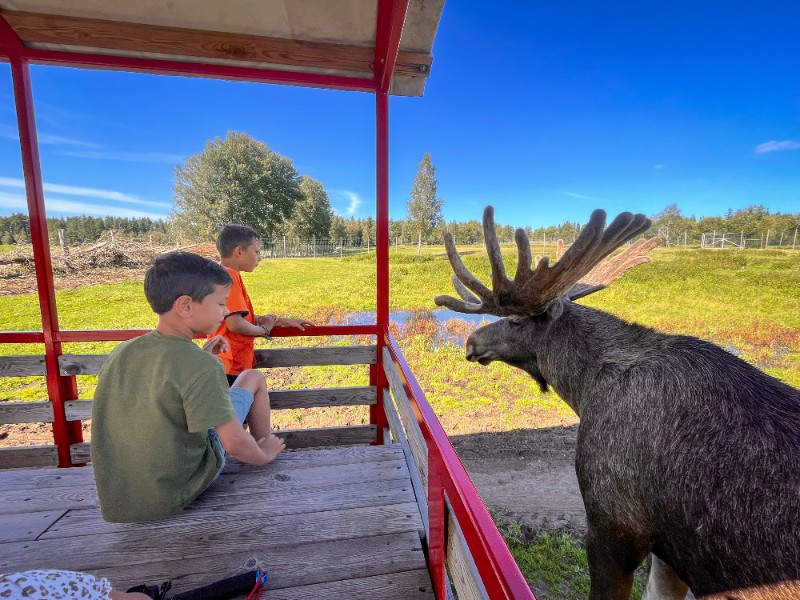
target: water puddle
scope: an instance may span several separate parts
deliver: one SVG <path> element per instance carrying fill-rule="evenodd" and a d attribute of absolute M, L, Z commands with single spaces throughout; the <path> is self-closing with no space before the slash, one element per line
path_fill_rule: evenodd
<path fill-rule="evenodd" d="M 478 328 L 499 319 L 495 316 L 479 314 L 475 315 L 464 314 L 446 309 L 433 310 L 423 309 L 412 311 L 390 311 L 390 330 L 397 339 L 418 335 L 422 335 L 429 338 L 433 346 L 448 344 L 462 346 L 469 335 Z M 377 314 L 373 311 L 349 313 L 331 318 L 328 324 L 335 325 L 359 325 L 375 323 Z"/>

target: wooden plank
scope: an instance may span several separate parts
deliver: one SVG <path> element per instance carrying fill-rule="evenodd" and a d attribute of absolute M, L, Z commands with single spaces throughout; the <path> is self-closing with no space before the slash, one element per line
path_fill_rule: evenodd
<path fill-rule="evenodd" d="M 52 466 L 56 466 L 58 462 L 57 448 L 53 445 L 43 445 L 39 446 L 7 447 L 0 448 L 0 469 L 7 469 Z"/>
<path fill-rule="evenodd" d="M 47 564 L 52 567 L 76 570 L 86 569 L 93 572 L 112 558 L 117 565 L 131 565 L 152 562 L 155 558 L 160 561 L 187 560 L 198 557 L 221 554 L 254 547 L 279 553 L 287 544 L 296 545 L 341 539 L 363 538 L 365 534 L 382 535 L 412 531 L 416 534 L 422 526 L 416 502 L 403 504 L 320 512 L 311 514 L 286 515 L 274 518 L 257 515 L 235 520 L 224 514 L 218 515 L 204 513 L 194 517 L 194 522 L 182 522 L 180 527 L 153 529 L 131 526 L 122 531 L 85 537 L 7 543 L 0 545 L 0 572 L 20 570 L 31 564 Z M 59 554 L 62 560 L 54 561 L 53 553 Z"/>
<path fill-rule="evenodd" d="M 364 464 L 352 469 L 351 465 L 327 466 L 292 470 L 272 468 L 275 464 L 262 467 L 262 472 L 242 474 L 225 472 L 203 493 L 203 497 L 221 495 L 225 496 L 244 495 L 261 498 L 267 498 L 282 490 L 290 490 L 294 493 L 317 490 L 321 487 L 379 481 L 408 481 L 408 468 L 404 459 L 399 459 Z M 82 479 L 71 484 L 43 485 L 37 488 L 0 489 L 0 514 L 50 510 L 58 508 L 73 509 L 94 507 L 98 506 L 93 479 Z"/>
<path fill-rule="evenodd" d="M 235 547 L 228 552 L 186 560 L 168 561 L 160 560 L 159 552 L 145 552 L 153 562 L 132 565 L 116 562 L 113 556 L 101 557 L 103 562 L 92 567 L 88 564 L 80 569 L 108 578 L 116 589 L 124 589 L 137 584 L 173 580 L 173 590 L 175 594 L 208 584 L 219 579 L 255 569 L 266 570 L 269 574 L 265 596 L 271 599 L 272 590 L 363 577 L 425 569 L 424 553 L 417 532 L 405 532 L 397 534 L 367 537 L 299 545 L 289 542 L 278 551 L 262 548 L 256 544 L 249 548 Z M 64 540 L 52 540 L 53 557 L 46 563 L 54 568 L 61 568 L 63 549 L 59 544 Z M 38 565 L 28 560 L 27 565 Z"/>
<path fill-rule="evenodd" d="M 0 357 L 0 377 L 35 376 L 46 376 L 45 356 L 41 355 L 17 355 L 15 356 L 4 356 Z"/>
<path fill-rule="evenodd" d="M 289 430 L 278 430 L 272 431 L 275 435 L 285 440 L 287 449 L 299 449 L 323 446 L 333 446 L 357 444 L 368 444 L 374 442 L 377 438 L 377 425 L 361 425 L 359 426 L 333 427 L 309 429 Z M 91 461 L 90 450 L 91 442 L 83 442 L 70 445 L 70 453 L 73 464 L 87 463 Z"/>
<path fill-rule="evenodd" d="M 262 350 L 256 350 L 256 368 L 332 365 L 377 364 L 377 348 L 374 344 L 369 346 L 356 346 L 346 347 L 342 346 L 307 348 L 289 348 Z"/>
<path fill-rule="evenodd" d="M 72 400 L 64 403 L 66 418 L 67 421 L 80 420 L 91 420 L 92 416 L 92 400 L 79 399 L 77 400 Z"/>
<path fill-rule="evenodd" d="M 357 386 L 353 387 L 304 389 L 292 390 L 274 390 L 269 391 L 271 405 L 272 410 L 338 406 L 372 405 L 377 403 L 376 386 Z"/>
<path fill-rule="evenodd" d="M 51 402 L 2 402 L 0 405 L 0 424 L 49 422 L 53 422 L 53 410 Z"/>
<path fill-rule="evenodd" d="M 319 446 L 331 446 L 357 444 L 367 444 L 374 443 L 377 438 L 377 425 L 366 425 L 293 430 L 280 430 L 274 431 L 275 435 L 282 438 L 286 443 L 287 448 L 295 449 Z"/>
<path fill-rule="evenodd" d="M 275 65 L 286 65 L 308 69 L 321 69 L 363 73 L 364 77 L 372 75 L 373 48 L 342 44 L 293 40 L 246 34 L 200 30 L 159 25 L 121 22 L 89 18 L 10 11 L 3 11 L 3 15 L 25 44 L 40 43 L 78 46 L 137 53 L 141 52 L 219 60 L 233 60 L 240 62 Z M 399 52 L 397 63 L 404 75 L 428 76 L 432 60 L 430 55 L 421 53 Z"/>
<path fill-rule="evenodd" d="M 395 599 L 399 600 L 408 599 L 431 599 L 435 598 L 428 569 L 421 569 L 386 575 L 359 578 L 269 591 L 267 595 L 270 600 L 307 600 L 313 598 L 379 598 L 383 600 Z"/>
<path fill-rule="evenodd" d="M 270 402 L 272 410 L 340 406 L 371 405 L 377 403 L 375 386 L 356 386 L 352 387 L 330 388 L 315 388 L 292 390 L 270 390 Z M 91 420 L 92 400 L 81 399 L 65 402 L 66 420 Z M 11 422 L 31 422 L 29 421 L 7 421 Z M 2 411 L 2 404 L 0 404 L 0 411 Z M 0 412 L 0 419 L 2 419 L 2 412 Z"/>
<path fill-rule="evenodd" d="M 448 501 L 447 505 L 447 520 L 446 561 L 451 582 L 456 591 L 459 600 L 488 600 L 488 596 L 478 573 L 474 560 L 458 523 Z"/>
<path fill-rule="evenodd" d="M 427 539 L 429 532 L 428 506 L 426 489 L 421 482 L 407 439 L 401 425 L 393 403 L 392 402 L 388 388 L 383 395 L 383 400 L 385 411 L 393 437 L 397 440 L 401 447 L 408 466 L 411 481 L 415 494 L 415 498 L 419 506 L 422 519 Z"/>
<path fill-rule="evenodd" d="M 415 502 L 414 494 L 410 484 L 403 481 L 387 480 L 343 485 L 332 485 L 317 487 L 292 488 L 271 493 L 267 498 L 248 493 L 233 495 L 204 493 L 181 513 L 167 519 L 134 525 L 135 527 L 152 529 L 169 528 L 174 529 L 184 522 L 191 523 L 203 514 L 222 515 L 231 519 L 245 518 L 254 514 L 269 517 L 316 512 L 322 510 L 339 510 Z M 130 529 L 132 525 L 108 523 L 103 520 L 98 510 L 71 510 L 39 538 L 43 539 L 94 535 Z M 27 515 L 15 515 L 23 521 Z"/>
<path fill-rule="evenodd" d="M 272 473 L 293 473 L 299 469 L 358 463 L 374 463 L 391 460 L 396 461 L 405 458 L 400 447 L 368 446 L 343 447 L 308 449 L 284 451 L 272 464 L 266 466 L 246 465 L 229 456 L 225 469 L 224 474 L 240 473 L 250 471 L 262 472 L 266 470 Z M 88 485 L 93 485 L 93 471 L 91 467 L 78 467 L 69 469 L 47 468 L 0 471 L 0 492 L 15 489 L 36 489 L 44 487 L 61 487 L 75 484 L 82 481 Z"/>
<path fill-rule="evenodd" d="M 109 354 L 63 354 L 58 358 L 60 374 L 72 376 L 81 375 L 98 374 L 102 366 L 108 358 Z"/>
<path fill-rule="evenodd" d="M 383 348 L 383 361 L 384 367 L 398 414 L 403 425 L 412 455 L 422 484 L 426 492 L 427 499 L 428 479 L 428 453 L 427 446 L 416 418 L 412 410 L 410 402 L 403 386 L 388 349 Z"/>
<path fill-rule="evenodd" d="M 50 487 L 37 489 L 24 489 L 0 490 L 0 514 L 14 514 L 18 515 L 26 513 L 45 511 L 93 508 L 99 507 L 98 501 L 93 480 L 82 480 L 77 485 L 69 486 Z"/>
<path fill-rule="evenodd" d="M 256 350 L 256 368 L 333 365 L 376 364 L 376 345 L 369 346 L 298 348 L 292 348 L 261 350 Z M 97 374 L 108 357 L 108 354 L 65 354 L 59 357 L 60 374 L 69 376 Z"/>
<path fill-rule="evenodd" d="M 20 515 L 0 515 L 0 543 L 19 541 L 33 541 L 66 513 L 65 509 L 56 511 L 34 512 L 25 514 L 22 518 Z"/>

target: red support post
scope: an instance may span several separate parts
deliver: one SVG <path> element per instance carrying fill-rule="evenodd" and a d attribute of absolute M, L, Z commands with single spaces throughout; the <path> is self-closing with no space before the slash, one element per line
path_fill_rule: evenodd
<path fill-rule="evenodd" d="M 396 61 L 398 55 L 403 26 L 407 13 L 409 0 L 379 0 L 376 33 L 375 55 L 373 68 L 375 76 L 375 82 L 378 93 L 389 91 Z"/>
<path fill-rule="evenodd" d="M 376 95 L 376 197 L 377 201 L 376 214 L 376 242 L 377 296 L 376 301 L 378 334 L 377 339 L 377 363 L 371 371 L 370 384 L 377 386 L 377 403 L 371 406 L 371 422 L 378 426 L 377 444 L 383 443 L 383 430 L 388 424 L 382 400 L 384 389 L 389 385 L 383 366 L 383 353 L 385 334 L 388 330 L 389 320 L 389 219 L 388 215 L 389 193 L 389 148 L 388 93 L 380 90 Z"/>
<path fill-rule="evenodd" d="M 64 408 L 65 401 L 77 398 L 77 389 L 75 377 L 60 377 L 58 359 L 61 354 L 61 343 L 56 340 L 59 328 L 49 246 L 42 180 L 40 166 L 29 67 L 28 62 L 20 57 L 11 55 L 10 60 L 17 115 L 30 225 L 45 348 L 46 380 L 49 398 L 53 406 L 54 417 L 53 428 L 55 443 L 58 447 L 59 467 L 73 467 L 70 455 L 70 445 L 82 441 L 81 421 L 67 421 Z"/>

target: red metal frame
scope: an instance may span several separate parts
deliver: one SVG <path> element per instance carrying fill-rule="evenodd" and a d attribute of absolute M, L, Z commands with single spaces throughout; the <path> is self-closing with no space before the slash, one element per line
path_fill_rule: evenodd
<path fill-rule="evenodd" d="M 388 95 L 409 0 L 379 0 L 373 79 L 367 79 L 197 63 L 25 48 L 7 22 L 0 15 L 0 61 L 5 56 L 10 61 L 15 96 L 42 321 L 42 332 L 0 332 L 0 343 L 42 343 L 45 347 L 48 393 L 54 408 L 54 436 L 58 449 L 60 466 L 70 466 L 69 445 L 81 441 L 80 422 L 66 422 L 63 402 L 77 397 L 75 377 L 59 376 L 58 360 L 62 342 L 123 341 L 140 335 L 149 330 L 60 331 L 56 307 L 30 80 L 29 63 L 36 63 L 134 71 L 161 74 L 187 75 L 371 92 L 376 93 L 377 324 L 361 326 L 331 326 L 307 328 L 303 335 L 376 335 L 378 347 L 377 364 L 370 368 L 370 382 L 378 387 L 379 401 L 387 382 L 382 363 L 384 346 L 388 349 L 397 368 L 428 447 L 429 537 L 428 561 L 437 599 L 447 598 L 444 557 L 446 525 L 445 495 L 461 528 L 489 598 L 534 598 L 531 592 L 435 415 L 389 331 L 389 170 L 389 128 Z M 371 421 L 378 426 L 378 434 L 381 438 L 386 417 L 380 400 L 371 410 Z M 277 337 L 297 335 L 296 330 L 278 329 L 272 333 Z"/>
<path fill-rule="evenodd" d="M 479 573 L 489 598 L 535 599 L 533 595 L 488 512 L 453 447 L 405 360 L 391 333 L 387 329 L 382 331 L 382 336 L 403 381 L 403 385 L 428 447 L 429 565 L 437 598 L 445 598 L 444 553 L 446 534 L 445 509 L 445 493 L 472 553 Z"/>
<path fill-rule="evenodd" d="M 52 424 L 55 443 L 58 448 L 59 467 L 73 467 L 70 455 L 70 445 L 83 441 L 80 421 L 67 421 L 64 402 L 77 398 L 77 385 L 74 377 L 63 377 L 59 375 L 58 358 L 61 354 L 61 343 L 55 338 L 59 328 L 49 248 L 49 243 L 40 166 L 29 69 L 27 62 L 21 58 L 12 56 L 10 62 L 17 114 L 21 150 L 36 274 L 45 348 L 46 380 L 48 393 L 53 409 L 54 419 Z"/>

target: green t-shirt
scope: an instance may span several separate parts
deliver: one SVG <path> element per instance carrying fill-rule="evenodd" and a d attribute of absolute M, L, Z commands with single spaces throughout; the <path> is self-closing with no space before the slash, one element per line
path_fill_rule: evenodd
<path fill-rule="evenodd" d="M 91 454 L 102 517 L 110 522 L 133 522 L 159 519 L 179 512 L 210 484 L 222 463 L 222 458 L 209 437 L 208 429 L 237 418 L 230 400 L 230 393 L 222 364 L 218 358 L 203 350 L 189 340 L 153 331 L 138 338 L 122 343 L 113 351 L 100 372 L 93 404 Z"/>

